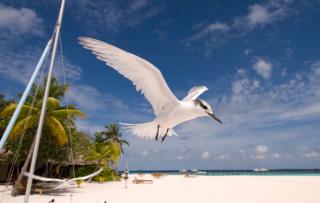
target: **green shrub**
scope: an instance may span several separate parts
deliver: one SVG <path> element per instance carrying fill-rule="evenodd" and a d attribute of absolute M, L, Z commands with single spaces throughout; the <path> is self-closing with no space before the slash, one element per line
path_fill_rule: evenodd
<path fill-rule="evenodd" d="M 76 180 L 76 183 L 79 188 L 81 184 L 81 183 L 85 181 L 83 180 Z"/>
<path fill-rule="evenodd" d="M 80 177 L 88 175 L 94 172 L 96 168 L 96 166 L 94 165 L 85 165 L 87 166 L 82 166 L 76 169 L 75 172 L 75 177 Z"/>
<path fill-rule="evenodd" d="M 97 175 L 98 176 L 93 177 L 93 180 L 98 182 L 115 181 L 119 181 L 120 179 L 121 178 L 117 175 L 116 171 L 110 169 L 104 168 L 102 172 Z M 96 166 L 94 165 L 89 165 L 87 166 L 82 166 L 76 169 L 75 172 L 76 177 L 79 177 L 88 175 L 92 173 L 96 170 Z"/>
<path fill-rule="evenodd" d="M 112 170 L 104 168 L 103 171 L 93 178 L 94 181 L 102 182 L 111 181 L 119 181 L 120 179 L 120 178 L 114 170 Z"/>

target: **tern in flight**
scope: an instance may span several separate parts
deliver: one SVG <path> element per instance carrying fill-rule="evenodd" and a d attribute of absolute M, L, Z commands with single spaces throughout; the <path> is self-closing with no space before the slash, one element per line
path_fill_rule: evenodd
<path fill-rule="evenodd" d="M 205 86 L 197 86 L 190 89 L 186 97 L 179 101 L 170 90 L 159 69 L 146 60 L 107 43 L 94 39 L 86 37 L 79 37 L 79 42 L 85 48 L 90 50 L 96 55 L 98 59 L 104 61 L 108 65 L 127 78 L 135 85 L 137 91 L 141 91 L 152 106 L 156 118 L 150 122 L 139 124 L 124 124 L 127 131 L 141 138 L 153 138 L 157 141 L 159 136 L 162 137 L 162 143 L 167 136 L 177 135 L 172 128 L 184 122 L 198 117 L 209 116 L 222 124 L 221 120 L 216 117 L 210 105 L 206 101 L 197 98 L 203 93 L 209 89 Z"/>

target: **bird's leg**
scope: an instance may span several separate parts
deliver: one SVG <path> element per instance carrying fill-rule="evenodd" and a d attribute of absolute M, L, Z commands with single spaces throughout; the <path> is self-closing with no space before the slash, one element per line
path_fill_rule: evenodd
<path fill-rule="evenodd" d="M 157 126 L 157 131 L 155 139 L 157 141 L 158 138 L 160 125 Z"/>
<path fill-rule="evenodd" d="M 162 143 L 164 141 L 168 133 L 169 129 L 168 127 L 167 130 L 164 136 L 163 138 L 162 136 Z"/>

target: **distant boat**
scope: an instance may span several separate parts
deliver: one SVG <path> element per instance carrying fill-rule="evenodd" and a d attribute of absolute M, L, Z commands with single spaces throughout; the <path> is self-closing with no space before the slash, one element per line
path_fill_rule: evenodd
<path fill-rule="evenodd" d="M 256 168 L 252 170 L 255 172 L 265 172 L 270 171 L 268 169 L 264 168 Z"/>
<path fill-rule="evenodd" d="M 180 173 L 185 174 L 193 175 L 198 174 L 198 175 L 200 174 L 204 174 L 208 173 L 204 171 L 195 170 L 197 169 L 187 170 L 183 169 L 179 171 Z"/>

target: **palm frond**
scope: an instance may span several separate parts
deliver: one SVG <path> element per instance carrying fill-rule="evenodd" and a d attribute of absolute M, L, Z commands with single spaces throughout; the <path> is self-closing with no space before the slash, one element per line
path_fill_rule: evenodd
<path fill-rule="evenodd" d="M 54 111 L 50 113 L 55 117 L 60 118 L 67 118 L 68 116 L 73 119 L 74 118 L 78 117 L 83 118 L 84 118 L 85 114 L 82 112 L 78 110 L 74 109 L 60 109 L 58 110 L 54 110 Z"/>
<path fill-rule="evenodd" d="M 59 143 L 59 144 L 63 145 L 67 143 L 68 141 L 68 137 L 66 133 L 65 129 L 61 122 L 56 118 L 52 116 L 47 116 L 45 119 L 45 124 L 50 130 L 52 134 L 57 140 Z"/>
<path fill-rule="evenodd" d="M 60 104 L 60 101 L 57 99 L 53 97 L 49 97 L 47 103 L 47 109 L 49 109 L 53 110 L 59 108 Z"/>
<path fill-rule="evenodd" d="M 13 104 L 10 104 L 1 111 L 3 112 L 0 112 L 0 116 L 12 116 L 12 115 L 17 107 L 17 104 L 15 103 L 11 103 Z M 36 112 L 39 112 L 39 109 L 28 105 L 23 105 L 21 110 L 20 115 L 26 114 L 29 113 L 30 110 L 32 115 L 33 114 Z"/>
<path fill-rule="evenodd" d="M 36 127 L 38 123 L 39 117 L 39 116 L 32 115 L 24 118 L 18 121 L 15 125 L 9 137 L 12 138 L 15 136 L 22 135 L 23 132 L 27 129 Z"/>

